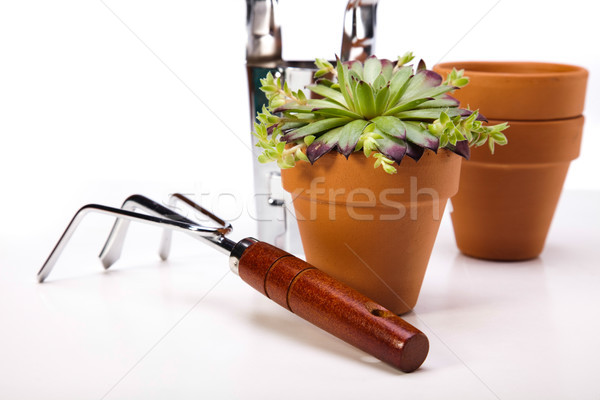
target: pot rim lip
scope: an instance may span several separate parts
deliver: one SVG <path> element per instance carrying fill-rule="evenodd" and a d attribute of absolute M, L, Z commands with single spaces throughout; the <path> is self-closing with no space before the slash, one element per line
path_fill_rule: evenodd
<path fill-rule="evenodd" d="M 488 118 L 489 124 L 506 122 L 510 125 L 516 124 L 521 125 L 559 125 L 575 123 L 585 119 L 585 115 L 580 115 L 573 117 L 556 119 L 538 120 L 516 120 L 496 118 Z"/>
<path fill-rule="evenodd" d="M 461 69 L 465 69 L 465 76 L 496 77 L 508 77 L 520 79 L 529 79 L 537 77 L 541 78 L 556 77 L 572 77 L 576 78 L 580 76 L 584 78 L 588 76 L 588 70 L 580 66 L 568 64 L 532 61 L 471 61 L 465 60 L 463 61 L 455 61 L 438 63 L 433 67 L 436 68 L 450 71 L 454 67 Z M 495 66 L 501 68 L 515 68 L 529 66 L 529 71 L 519 72 L 514 72 L 498 70 L 499 71 L 488 71 L 476 69 L 485 66 Z M 556 71 L 548 71 L 548 68 L 556 68 Z M 541 71 L 530 70 L 540 68 Z"/>

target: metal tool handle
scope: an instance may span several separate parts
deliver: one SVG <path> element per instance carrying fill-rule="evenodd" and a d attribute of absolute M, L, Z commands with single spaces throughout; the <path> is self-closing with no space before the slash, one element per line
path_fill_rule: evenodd
<path fill-rule="evenodd" d="M 423 363 L 428 353 L 429 343 L 426 335 L 396 315 L 355 290 L 343 284 L 304 261 L 278 248 L 264 242 L 254 242 L 245 249 L 239 260 L 238 270 L 241 278 L 251 286 L 282 306 L 315 325 L 352 345 L 405 372 L 414 371 Z"/>

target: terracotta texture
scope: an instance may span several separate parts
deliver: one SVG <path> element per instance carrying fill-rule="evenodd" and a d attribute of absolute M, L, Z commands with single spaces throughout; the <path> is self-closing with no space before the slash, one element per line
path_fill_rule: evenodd
<path fill-rule="evenodd" d="M 361 349 L 404 372 L 414 371 L 423 363 L 428 353 L 429 345 L 427 337 L 420 331 L 387 309 L 307 263 L 264 242 L 258 242 L 246 249 L 239 261 L 239 272 L 242 279 L 282 306 L 308 321 L 341 339 Z"/>
<path fill-rule="evenodd" d="M 583 111 L 588 73 L 586 69 L 571 65 L 534 62 L 449 62 L 436 65 L 433 69 L 444 77 L 454 68 L 465 69 L 465 75 L 472 79 L 470 84 L 455 92 L 453 96 L 460 100 L 463 107 L 468 106 L 472 109 L 477 109 L 489 119 L 516 121 L 549 120 L 569 118 L 581 115 Z"/>
<path fill-rule="evenodd" d="M 459 192 L 452 200 L 453 209 L 452 218 L 458 247 L 465 254 L 480 258 L 496 260 L 523 260 L 537 257 L 542 252 L 546 238 L 560 195 L 570 162 L 578 157 L 584 120 L 582 115 L 588 72 L 581 67 L 559 64 L 520 62 L 452 62 L 434 66 L 434 70 L 445 76 L 452 68 L 465 69 L 465 75 L 471 79 L 469 85 L 453 94 L 465 106 L 478 110 L 494 124 L 507 121 L 511 127 L 505 131 L 509 145 L 496 147 L 495 155 L 491 154 L 487 146 L 472 149 L 471 160 L 463 162 Z"/>
<path fill-rule="evenodd" d="M 463 163 L 459 191 L 452 199 L 452 219 L 458 247 L 465 254 L 479 258 L 498 260 L 522 260 L 535 258 L 542 252 L 548 231 L 557 205 L 570 162 L 578 157 L 584 119 L 579 118 L 541 122 L 512 122 L 506 133 L 510 145 L 497 148 L 495 154 L 491 155 L 487 147 L 472 149 L 472 159 Z M 496 124 L 502 121 L 489 121 Z"/>
<path fill-rule="evenodd" d="M 295 168 L 282 170 L 282 181 L 284 189 L 291 193 L 307 261 L 336 279 L 352 287 L 397 314 L 408 312 L 415 306 L 431 252 L 448 198 L 457 192 L 461 158 L 445 149 L 436 154 L 428 150 L 419 162 L 405 157 L 394 176 L 373 168 L 373 159 L 366 159 L 362 154 L 354 154 L 347 159 L 335 152 L 327 154 L 312 165 L 307 163 L 298 163 Z"/>

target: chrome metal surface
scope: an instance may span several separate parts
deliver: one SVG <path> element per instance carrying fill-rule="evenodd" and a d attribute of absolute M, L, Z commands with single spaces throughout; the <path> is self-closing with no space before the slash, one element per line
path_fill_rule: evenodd
<path fill-rule="evenodd" d="M 184 223 L 202 228 L 205 232 L 209 232 L 213 235 L 198 235 L 191 231 L 187 231 L 188 234 L 211 245 L 226 254 L 228 254 L 236 243 L 223 237 L 232 230 L 232 226 L 221 219 L 190 200 L 184 196 L 179 194 L 173 195 L 195 208 L 197 210 L 202 212 L 214 221 L 221 225 L 220 227 L 205 227 L 162 205 L 144 196 L 136 194 L 129 197 L 125 200 L 122 206 L 122 210 L 133 211 L 137 209 L 141 209 L 154 216 Z M 130 221 L 118 217 L 99 256 L 105 269 L 107 269 L 120 258 Z M 161 259 L 166 260 L 169 254 L 171 241 L 171 229 L 168 227 L 164 230 L 169 232 L 167 235 L 164 231 L 159 251 Z"/>
<path fill-rule="evenodd" d="M 282 56 L 281 29 L 277 16 L 278 12 L 278 0 L 246 0 L 247 10 L 247 16 L 246 21 L 248 38 L 247 39 L 246 57 L 248 64 L 257 65 L 264 67 L 276 67 Z"/>
<path fill-rule="evenodd" d="M 231 250 L 228 246 L 224 247 L 220 244 L 225 244 L 230 240 L 223 237 L 233 230 L 232 225 L 214 214 L 180 193 L 170 194 L 169 201 L 169 208 L 172 210 L 178 210 L 177 204 L 182 204 L 200 213 L 221 226 L 215 228 L 220 235 L 207 239 L 211 240 L 211 245 L 216 246 L 220 251 L 225 250 L 230 252 Z M 159 252 L 161 259 L 166 260 L 170 253 L 172 238 L 172 230 L 168 229 L 164 229 L 162 237 Z M 198 220 L 194 222 L 178 214 L 176 214 L 188 221 L 198 224 Z"/>
<path fill-rule="evenodd" d="M 341 61 L 356 60 L 364 61 L 368 56 L 373 55 L 375 50 L 376 30 L 376 20 L 378 0 L 349 0 L 347 4 L 345 13 L 341 53 Z"/>
<path fill-rule="evenodd" d="M 119 218 L 119 220 L 134 221 L 155 225 L 194 235 L 198 237 L 215 236 L 215 229 L 203 227 L 198 225 L 166 218 L 161 218 L 154 216 L 137 213 L 131 211 L 94 204 L 88 204 L 79 209 L 72 219 L 37 275 L 38 281 L 43 282 L 48 276 L 52 270 L 61 254 L 84 216 L 91 212 L 95 212 L 105 214 Z M 232 250 L 235 245 L 235 242 L 230 241 Z"/>
<path fill-rule="evenodd" d="M 258 242 L 259 240 L 249 237 L 238 242 L 232 250 L 229 259 L 229 264 L 231 271 L 238 275 L 239 275 L 239 262 L 242 255 L 245 251 L 248 248 L 253 244 Z"/>

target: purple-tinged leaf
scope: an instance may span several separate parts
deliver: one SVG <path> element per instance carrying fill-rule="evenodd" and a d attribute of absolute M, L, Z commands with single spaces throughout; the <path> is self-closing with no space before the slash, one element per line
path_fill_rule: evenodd
<path fill-rule="evenodd" d="M 291 122 L 286 122 L 282 124 L 280 128 L 281 128 L 282 133 L 285 134 L 289 132 L 294 129 L 297 129 L 304 126 L 308 124 L 308 122 L 300 121 L 292 121 L 294 122 L 289 121 Z M 271 127 L 268 129 L 268 133 L 272 133 L 272 128 L 270 132 L 269 130 Z M 273 128 L 275 127 L 274 125 Z"/>
<path fill-rule="evenodd" d="M 376 140 L 378 150 L 382 153 L 387 157 L 393 159 L 396 163 L 400 164 L 407 151 L 406 143 L 402 140 L 388 135 L 382 132 L 381 134 L 382 138 Z"/>
<path fill-rule="evenodd" d="M 451 151 L 460 156 L 461 156 L 467 160 L 469 160 L 470 156 L 470 148 L 468 140 L 464 140 L 462 141 L 458 141 L 455 146 L 450 143 L 449 143 L 444 147 Z"/>
<path fill-rule="evenodd" d="M 312 109 L 312 107 L 305 105 L 298 104 L 297 102 L 290 102 L 279 107 L 274 110 L 273 111 L 274 114 L 283 112 L 288 111 L 292 111 L 300 113 L 307 112 L 305 113 L 310 113 Z"/>
<path fill-rule="evenodd" d="M 426 97 L 406 102 L 402 102 L 402 103 L 386 111 L 383 115 L 389 116 L 397 114 L 400 112 L 417 108 L 421 104 L 434 99 L 433 97 Z"/>
<path fill-rule="evenodd" d="M 353 119 L 358 119 L 363 117 L 360 115 L 345 109 L 335 108 L 331 107 L 329 108 L 314 108 L 313 110 L 314 114 L 326 116 L 347 117 Z"/>
<path fill-rule="evenodd" d="M 457 107 L 461 104 L 457 99 L 448 94 L 443 94 L 437 98 L 433 100 L 428 101 L 416 107 L 417 109 L 430 108 L 442 108 L 446 107 L 453 108 Z"/>
<path fill-rule="evenodd" d="M 386 134 L 399 139 L 406 139 L 406 127 L 402 121 L 395 117 L 391 116 L 380 116 L 373 119 L 372 122 L 374 122 L 379 130 Z"/>
<path fill-rule="evenodd" d="M 407 147 L 406 150 L 406 155 L 415 160 L 415 161 L 419 161 L 419 160 L 422 156 L 424 153 L 424 148 L 421 147 L 415 144 L 408 142 L 406 142 Z"/>
<path fill-rule="evenodd" d="M 360 80 L 363 76 L 363 65 L 360 61 L 356 60 L 352 60 L 344 63 L 347 67 L 349 70 L 349 72 L 353 72 L 357 74 Z"/>
<path fill-rule="evenodd" d="M 404 124 L 406 127 L 406 140 L 421 147 L 430 149 L 436 152 L 439 146 L 439 138 L 431 134 L 428 130 L 421 127 L 419 123 L 405 121 Z"/>
<path fill-rule="evenodd" d="M 426 70 L 427 70 L 427 68 L 424 60 L 422 59 L 418 62 L 417 71 Z"/>
<path fill-rule="evenodd" d="M 403 105 L 412 101 L 417 100 L 423 99 L 432 100 L 448 92 L 453 90 L 453 87 L 445 85 L 439 85 L 441 86 L 427 87 L 423 87 L 419 90 L 415 90 L 407 91 L 400 99 L 397 104 L 393 104 L 394 108 L 390 109 L 387 113 L 390 115 L 398 111 L 395 111 L 399 105 Z M 410 109 L 408 108 L 404 108 L 399 111 Z"/>
<path fill-rule="evenodd" d="M 390 81 L 392 77 L 393 71 L 394 68 L 396 63 L 391 61 L 392 60 L 384 59 L 380 59 L 382 66 L 382 74 L 386 80 L 386 81 Z"/>
<path fill-rule="evenodd" d="M 285 135 L 282 139 L 288 142 L 291 142 L 309 135 L 312 135 L 324 132 L 337 127 L 344 125 L 351 120 L 348 118 L 328 118 L 314 122 L 292 131 Z"/>
<path fill-rule="evenodd" d="M 322 135 L 314 140 L 312 144 L 307 147 L 307 156 L 312 165 L 315 161 L 332 150 L 337 146 L 342 129 L 343 128 L 339 127 L 331 130 Z"/>
<path fill-rule="evenodd" d="M 390 89 L 393 97 L 390 100 L 389 104 L 394 105 L 401 97 L 404 93 L 410 83 L 411 78 L 413 70 L 411 66 L 405 66 L 396 71 L 393 75 L 390 82 Z"/>
<path fill-rule="evenodd" d="M 419 93 L 427 89 L 437 87 L 441 85 L 443 81 L 442 77 L 437 73 L 433 71 L 427 70 L 420 70 L 410 79 L 409 84 L 405 92 L 402 96 L 402 98 L 409 99 L 416 98 Z"/>
<path fill-rule="evenodd" d="M 370 123 L 369 121 L 361 120 L 355 120 L 345 125 L 342 129 L 339 137 L 338 146 L 338 151 L 342 154 L 347 158 L 354 150 L 364 130 Z"/>

